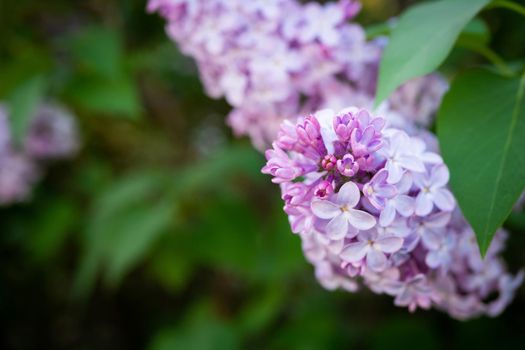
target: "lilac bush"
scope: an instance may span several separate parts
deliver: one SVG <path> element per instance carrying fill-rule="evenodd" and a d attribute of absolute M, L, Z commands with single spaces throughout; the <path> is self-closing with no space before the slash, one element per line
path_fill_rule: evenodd
<path fill-rule="evenodd" d="M 350 291 L 357 290 L 359 280 L 376 293 L 392 295 L 395 305 L 406 307 L 411 311 L 433 307 L 446 311 L 453 317 L 464 319 L 484 314 L 493 316 L 499 314 L 511 300 L 515 290 L 523 281 L 523 273 L 513 276 L 506 272 L 504 264 L 499 255 L 506 239 L 505 231 L 499 230 L 485 258 L 481 258 L 473 231 L 462 216 L 448 187 L 449 173 L 439 154 L 429 147 L 423 138 L 409 135 L 403 128 L 391 126 L 390 118 L 396 115 L 385 111 L 384 117 L 376 117 L 366 110 L 353 107 L 335 113 L 331 110 L 323 110 L 299 119 L 296 123 L 284 122 L 271 149 L 266 152 L 267 163 L 262 172 L 273 176 L 272 181 L 280 185 L 285 206 L 293 232 L 300 235 L 305 256 L 315 267 L 316 278 L 327 289 L 343 288 Z M 414 127 L 405 121 L 407 128 L 413 131 Z M 495 294 L 497 298 L 493 300 L 488 297 Z"/>
<path fill-rule="evenodd" d="M 46 165 L 49 161 L 72 157 L 78 151 L 79 141 L 76 125 L 72 116 L 61 107 L 43 104 L 37 107 L 35 114 L 31 119 L 28 130 L 21 145 L 17 145 L 12 138 L 7 107 L 0 105 L 0 205 L 7 205 L 27 200 L 31 194 L 31 189 L 40 178 Z"/>

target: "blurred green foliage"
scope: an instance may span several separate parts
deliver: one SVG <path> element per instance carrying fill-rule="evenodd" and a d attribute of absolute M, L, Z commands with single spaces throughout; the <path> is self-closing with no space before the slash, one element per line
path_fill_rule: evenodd
<path fill-rule="evenodd" d="M 83 148 L 76 160 L 54 164 L 35 190 L 30 203 L 0 209 L 0 349 L 234 349 L 238 348 L 285 349 L 413 349 L 518 348 L 524 341 L 525 299 L 523 288 L 514 303 L 501 318 L 457 322 L 436 311 L 411 313 L 393 306 L 392 300 L 366 291 L 356 294 L 324 291 L 315 281 L 311 267 L 303 258 L 299 239 L 290 232 L 277 188 L 259 171 L 265 159 L 245 140 L 234 140 L 223 120 L 229 109 L 225 102 L 211 100 L 205 96 L 192 61 L 182 56 L 165 36 L 161 19 L 146 14 L 144 0 L 24 1 L 1 0 L 0 5 L 0 99 L 17 106 L 20 134 L 33 105 L 42 98 L 60 101 L 75 112 L 81 129 Z M 512 270 L 524 265 L 525 226 L 520 213 L 509 223 L 513 231 L 507 257 Z M 366 1 L 363 22 L 387 18 L 409 2 Z M 517 19 L 511 16 L 503 25 L 489 20 L 498 41 Z M 451 58 L 459 62 L 475 58 L 459 50 Z"/>

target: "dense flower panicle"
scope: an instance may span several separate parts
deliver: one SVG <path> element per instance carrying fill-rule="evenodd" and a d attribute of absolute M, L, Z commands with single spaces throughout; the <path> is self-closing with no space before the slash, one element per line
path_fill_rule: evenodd
<path fill-rule="evenodd" d="M 444 310 L 454 317 L 462 319 L 484 314 L 498 315 L 512 299 L 514 292 L 523 279 L 523 272 L 514 277 L 507 273 L 499 254 L 503 248 L 506 235 L 501 229 L 497 234 L 485 258 L 481 259 L 473 231 L 462 216 L 448 187 L 449 172 L 441 157 L 420 137 L 410 136 L 402 129 L 391 127 L 389 121 L 373 115 L 366 110 L 353 107 L 344 109 L 337 114 L 330 110 L 323 110 L 299 119 L 295 124 L 285 121 L 271 150 L 266 151 L 267 163 L 262 172 L 273 176 L 272 182 L 280 184 L 287 214 L 293 231 L 301 237 L 305 256 L 315 267 L 316 277 L 325 288 L 332 289 L 341 288 L 355 292 L 359 279 L 374 292 L 393 296 L 395 305 L 406 307 L 411 311 L 433 307 Z"/>
<path fill-rule="evenodd" d="M 281 122 L 285 119 L 294 120 L 297 116 L 328 107 L 338 109 L 350 104 L 365 106 L 372 105 L 379 63 L 385 40 L 367 41 L 363 27 L 349 21 L 359 12 L 360 2 L 353 0 L 342 0 L 321 5 L 315 2 L 303 4 L 296 0 L 149 0 L 148 10 L 162 15 L 167 20 L 166 31 L 183 52 L 196 60 L 202 80 L 209 95 L 215 98 L 224 97 L 233 107 L 227 121 L 237 135 L 248 135 L 257 148 L 264 149 L 275 139 Z M 447 84 L 437 74 L 411 81 L 393 95 L 390 108 L 394 110 L 398 108 L 411 118 L 423 124 L 428 124 L 440 101 Z"/>
<path fill-rule="evenodd" d="M 72 157 L 79 148 L 77 130 L 73 117 L 61 108 L 49 105 L 42 105 L 38 107 L 30 123 L 28 131 L 21 146 L 15 145 L 11 137 L 11 132 L 9 122 L 9 114 L 5 106 L 0 105 L 0 205 L 7 205 L 27 200 L 30 196 L 32 187 L 40 178 L 47 161 Z"/>

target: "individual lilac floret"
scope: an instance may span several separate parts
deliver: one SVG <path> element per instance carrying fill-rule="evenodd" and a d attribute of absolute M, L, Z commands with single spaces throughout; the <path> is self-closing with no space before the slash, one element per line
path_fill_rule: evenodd
<path fill-rule="evenodd" d="M 423 274 L 419 274 L 409 279 L 404 283 L 400 285 L 400 290 L 396 292 L 396 297 L 394 303 L 398 306 L 404 306 L 408 307 L 409 311 L 413 312 L 418 308 L 429 309 L 431 306 L 433 301 L 437 299 L 435 292 L 431 285 Z"/>
<path fill-rule="evenodd" d="M 412 176 L 410 172 L 406 172 L 395 186 L 397 190 L 397 195 L 387 199 L 379 218 L 380 225 L 384 227 L 390 225 L 394 220 L 397 214 L 405 218 L 410 217 L 414 212 L 414 198 L 408 195 L 412 185 Z"/>
<path fill-rule="evenodd" d="M 395 236 L 379 236 L 377 231 L 366 231 L 361 233 L 357 237 L 358 241 L 350 244 L 345 247 L 341 253 L 341 258 L 345 261 L 355 264 L 365 259 L 367 267 L 376 272 L 385 270 L 388 266 L 388 260 L 385 254 L 390 254 L 399 251 L 403 243 L 403 239 Z"/>
<path fill-rule="evenodd" d="M 351 177 L 358 173 L 359 167 L 359 165 L 351 154 L 345 154 L 342 158 L 336 161 L 337 167 L 337 169 L 341 175 L 348 177 Z"/>
<path fill-rule="evenodd" d="M 331 195 L 334 191 L 332 184 L 328 181 L 324 181 L 320 182 L 316 187 L 315 196 L 321 198 L 326 198 Z"/>
<path fill-rule="evenodd" d="M 338 193 L 333 195 L 331 200 L 314 200 L 311 205 L 312 212 L 320 219 L 329 219 L 326 229 L 329 237 L 333 239 L 339 239 L 344 238 L 347 234 L 354 235 L 360 230 L 367 230 L 373 227 L 376 223 L 376 219 L 370 214 L 361 210 L 354 209 L 359 202 L 360 198 L 360 193 L 356 184 L 352 182 L 347 182 L 341 188 Z"/>
<path fill-rule="evenodd" d="M 281 150 L 278 146 L 274 145 L 274 149 L 266 151 L 266 158 L 271 159 L 263 169 L 264 173 L 270 174 L 275 177 L 271 180 L 275 183 L 281 183 L 295 179 L 303 173 L 302 168 L 288 158 L 287 154 Z"/>
<path fill-rule="evenodd" d="M 365 129 L 355 128 L 352 133 L 350 137 L 351 141 L 351 146 L 354 156 L 358 157 L 365 156 L 378 150 L 382 145 L 381 140 L 377 136 L 375 128 L 372 126 L 367 126 Z"/>
<path fill-rule="evenodd" d="M 335 168 L 337 164 L 338 170 L 339 168 L 339 162 L 335 156 L 331 154 L 327 155 L 326 155 L 321 162 L 321 165 L 323 169 L 329 171 Z"/>
<path fill-rule="evenodd" d="M 421 138 L 409 135 L 403 130 L 385 126 L 383 118 L 372 116 L 368 111 L 352 107 L 336 113 L 331 110 L 323 110 L 298 120 L 295 124 L 284 122 L 272 149 L 266 152 L 267 164 L 262 171 L 273 176 L 273 181 L 279 183 L 292 230 L 300 236 L 305 256 L 315 267 L 315 276 L 326 289 L 342 288 L 351 292 L 356 291 L 359 279 L 374 292 L 392 295 L 395 305 L 406 307 L 412 312 L 419 308 L 427 309 L 433 307 L 444 310 L 454 317 L 462 319 L 483 315 L 493 316 L 501 312 L 510 302 L 523 277 L 520 273 L 516 278 L 507 272 L 499 255 L 506 237 L 502 230 L 497 233 L 485 258 L 481 258 L 474 233 L 462 216 L 448 188 L 448 170 L 441 157 L 432 151 L 433 137 Z M 374 139 L 374 147 L 369 146 Z"/>
<path fill-rule="evenodd" d="M 394 185 L 387 183 L 388 173 L 384 168 L 376 174 L 373 177 L 368 183 L 364 184 L 363 188 L 363 192 L 366 197 L 375 208 L 379 210 L 384 209 L 386 205 L 388 199 L 394 198 L 397 194 L 397 189 Z"/>
<path fill-rule="evenodd" d="M 445 186 L 447 185 L 449 178 L 449 173 L 448 168 L 444 165 L 440 164 L 433 167 L 429 173 L 419 174 L 414 174 L 414 183 L 420 190 L 415 203 L 415 213 L 419 216 L 424 216 L 429 214 L 432 210 L 434 205 L 444 211 L 452 211 L 455 206 L 455 201 L 452 194 Z"/>

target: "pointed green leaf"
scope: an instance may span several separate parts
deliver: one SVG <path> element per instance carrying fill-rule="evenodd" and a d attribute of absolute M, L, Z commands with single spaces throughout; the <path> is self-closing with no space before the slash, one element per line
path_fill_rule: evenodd
<path fill-rule="evenodd" d="M 446 59 L 460 33 L 466 25 L 490 0 L 443 0 L 418 5 L 411 8 L 401 16 L 397 25 L 393 31 L 381 62 L 376 102 L 378 104 L 387 98 L 398 86 L 411 79 L 432 72 Z"/>
<path fill-rule="evenodd" d="M 495 232 L 504 222 L 525 186 L 525 100 L 524 96 L 525 76 L 521 80 L 505 78 L 484 70 L 476 70 L 458 76 L 453 82 L 450 90 L 444 99 L 438 118 L 438 134 L 443 155 L 451 174 L 450 182 L 463 213 L 472 226 L 477 236 L 481 252 L 485 253 Z"/>

